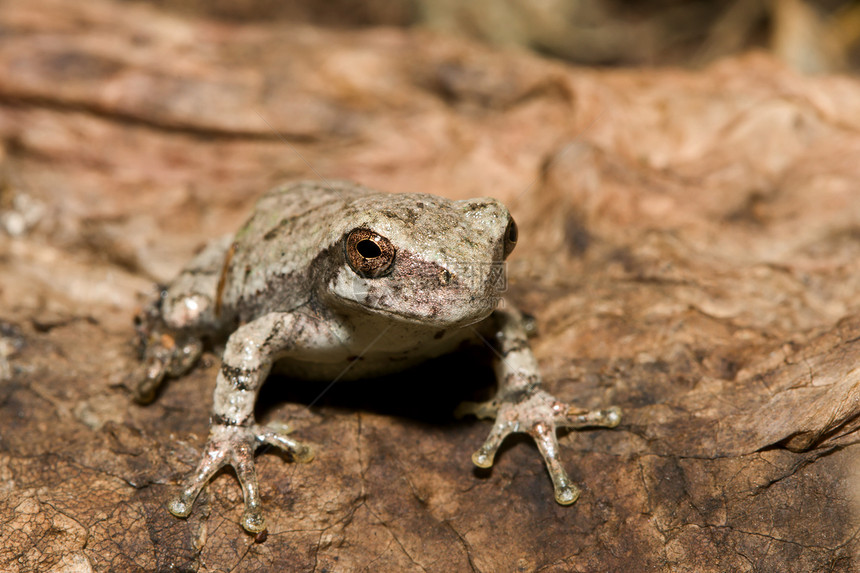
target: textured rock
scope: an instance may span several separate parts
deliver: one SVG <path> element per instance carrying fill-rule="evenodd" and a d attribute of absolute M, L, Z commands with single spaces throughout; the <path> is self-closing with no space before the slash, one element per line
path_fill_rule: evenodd
<path fill-rule="evenodd" d="M 284 24 L 238 26 L 184 18 L 132 3 L 35 1 L 0 3 L 0 161 L 0 569 L 16 571 L 267 571 L 612 571 L 856 571 L 856 468 L 860 331 L 860 83 L 848 77 L 800 77 L 762 56 L 748 55 L 693 74 L 676 70 L 600 71 L 580 69 L 417 32 L 386 29 L 336 31 Z M 569 433 L 561 439 L 567 469 L 585 491 L 573 507 L 557 506 L 538 454 L 528 441 L 511 440 L 490 472 L 473 470 L 468 457 L 486 436 L 487 423 L 454 420 L 452 408 L 492 378 L 483 365 L 462 356 L 401 377 L 336 386 L 313 409 L 306 408 L 324 386 L 268 383 L 257 410 L 264 420 L 290 419 L 303 439 L 320 445 L 317 460 L 304 466 L 264 453 L 258 463 L 270 531 L 260 545 L 240 530 L 240 490 L 229 472 L 214 480 L 187 521 L 175 519 L 162 507 L 170 491 L 194 462 L 205 437 L 217 357 L 168 387 L 151 407 L 135 406 L 121 385 L 133 359 L 131 316 L 152 282 L 168 280 L 206 240 L 237 228 L 262 190 L 283 179 L 308 177 L 351 178 L 384 190 L 432 192 L 458 198 L 490 194 L 506 202 L 520 223 L 521 240 L 508 268 L 511 298 L 536 316 L 540 335 L 532 341 L 549 389 L 590 408 L 614 402 L 626 410 L 620 428 Z"/>

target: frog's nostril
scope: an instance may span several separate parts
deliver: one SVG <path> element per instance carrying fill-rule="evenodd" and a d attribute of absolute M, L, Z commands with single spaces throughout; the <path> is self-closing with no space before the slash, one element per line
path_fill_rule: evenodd
<path fill-rule="evenodd" d="M 439 272 L 438 278 L 440 285 L 445 286 L 449 284 L 451 280 L 451 273 L 446 269 L 444 269 Z"/>

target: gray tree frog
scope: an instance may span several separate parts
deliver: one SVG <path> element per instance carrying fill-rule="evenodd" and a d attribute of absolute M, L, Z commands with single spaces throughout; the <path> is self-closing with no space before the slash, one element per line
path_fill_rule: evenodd
<path fill-rule="evenodd" d="M 200 491 L 221 466 L 233 466 L 244 493 L 243 527 L 251 533 L 265 530 L 254 460 L 255 450 L 266 443 L 286 451 L 300 463 L 313 459 L 311 447 L 289 437 L 284 426 L 261 426 L 254 419 L 254 405 L 261 386 L 275 363 L 298 378 L 330 380 L 358 379 L 398 371 L 451 351 L 466 341 L 493 341 L 498 388 L 494 399 L 484 403 L 464 403 L 460 412 L 496 420 L 486 441 L 471 457 L 477 467 L 491 467 L 498 447 L 511 432 L 526 432 L 535 439 L 553 482 L 557 503 L 573 504 L 580 492 L 560 464 L 556 427 L 616 426 L 621 418 L 619 408 L 590 411 L 564 404 L 541 389 L 538 365 L 529 347 L 522 315 L 510 306 L 499 308 L 499 268 L 517 243 L 517 228 L 508 210 L 493 198 L 454 201 L 426 194 L 386 194 L 348 182 L 304 182 L 273 188 L 259 200 L 251 217 L 234 237 L 215 241 L 203 249 L 137 320 L 142 362 L 134 388 L 139 402 L 151 401 L 164 378 L 185 374 L 201 356 L 204 339 L 226 340 L 215 388 L 208 439 L 198 465 L 167 506 L 175 516 L 187 517 Z"/>

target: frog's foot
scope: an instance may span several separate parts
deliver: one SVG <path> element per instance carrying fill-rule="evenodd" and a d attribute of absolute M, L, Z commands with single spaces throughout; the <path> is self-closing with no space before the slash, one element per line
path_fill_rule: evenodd
<path fill-rule="evenodd" d="M 566 505 L 574 503 L 579 496 L 579 488 L 571 481 L 560 462 L 556 430 L 561 427 L 577 428 L 596 426 L 612 428 L 620 424 L 621 410 L 615 406 L 604 410 L 584 410 L 559 401 L 541 389 L 530 392 L 507 396 L 498 396 L 492 401 L 481 403 L 464 403 L 458 409 L 459 414 L 471 413 L 481 418 L 495 417 L 495 423 L 486 441 L 471 457 L 477 467 L 488 468 L 492 466 L 497 450 L 508 435 L 517 432 L 529 433 L 535 441 L 544 459 L 554 486 L 555 498 L 559 504 Z"/>
<path fill-rule="evenodd" d="M 255 424 L 244 426 L 213 424 L 210 431 L 210 435 L 197 469 L 186 479 L 179 494 L 168 503 L 168 510 L 177 517 L 187 517 L 191 512 L 194 501 L 202 489 L 219 469 L 226 465 L 233 466 L 243 490 L 244 502 L 244 510 L 242 524 L 245 530 L 256 533 L 266 530 L 254 460 L 255 449 L 265 444 L 273 446 L 290 453 L 294 460 L 305 464 L 313 459 L 313 452 L 309 446 L 296 441 L 287 436 L 288 430 L 285 425 L 266 427 Z"/>
<path fill-rule="evenodd" d="M 174 336 L 167 334 L 160 334 L 145 340 L 142 355 L 143 366 L 133 374 L 132 390 L 136 401 L 143 404 L 152 402 L 159 388 L 166 377 L 178 377 L 190 370 L 202 354 L 203 346 L 201 339 L 191 336 Z"/>

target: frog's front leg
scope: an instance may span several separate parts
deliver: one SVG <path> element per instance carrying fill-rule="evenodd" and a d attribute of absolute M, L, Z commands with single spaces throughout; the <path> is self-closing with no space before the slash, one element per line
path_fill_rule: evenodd
<path fill-rule="evenodd" d="M 579 496 L 580 490 L 570 479 L 561 464 L 556 433 L 558 427 L 580 428 L 590 426 L 616 427 L 620 421 L 621 411 L 616 407 L 590 411 L 563 403 L 540 388 L 541 381 L 537 363 L 529 347 L 522 316 L 518 311 L 505 309 L 494 312 L 497 354 L 494 366 L 498 383 L 498 391 L 493 400 L 479 404 L 467 402 L 460 407 L 460 413 L 470 413 L 482 418 L 495 418 L 495 423 L 486 441 L 471 457 L 477 467 L 487 468 L 492 466 L 495 455 L 503 440 L 511 433 L 524 432 L 532 436 L 541 452 L 553 482 L 556 502 L 563 505 L 573 504 Z"/>
<path fill-rule="evenodd" d="M 187 517 L 200 491 L 217 471 L 225 465 L 233 466 L 243 490 L 245 508 L 242 524 L 248 532 L 259 532 L 265 529 L 258 483 L 255 470 L 254 455 L 257 447 L 268 444 L 289 452 L 296 461 L 306 462 L 314 458 L 310 447 L 289 438 L 285 428 L 272 428 L 258 425 L 254 419 L 253 410 L 259 390 L 276 360 L 294 351 L 299 351 L 313 342 L 319 345 L 321 336 L 330 336 L 332 344 L 338 344 L 331 333 L 322 333 L 313 319 L 307 315 L 298 313 L 270 313 L 239 328 L 230 337 L 225 348 L 215 388 L 213 411 L 210 422 L 210 434 L 197 469 L 185 480 L 180 493 L 167 505 L 170 512 L 179 517 Z"/>

